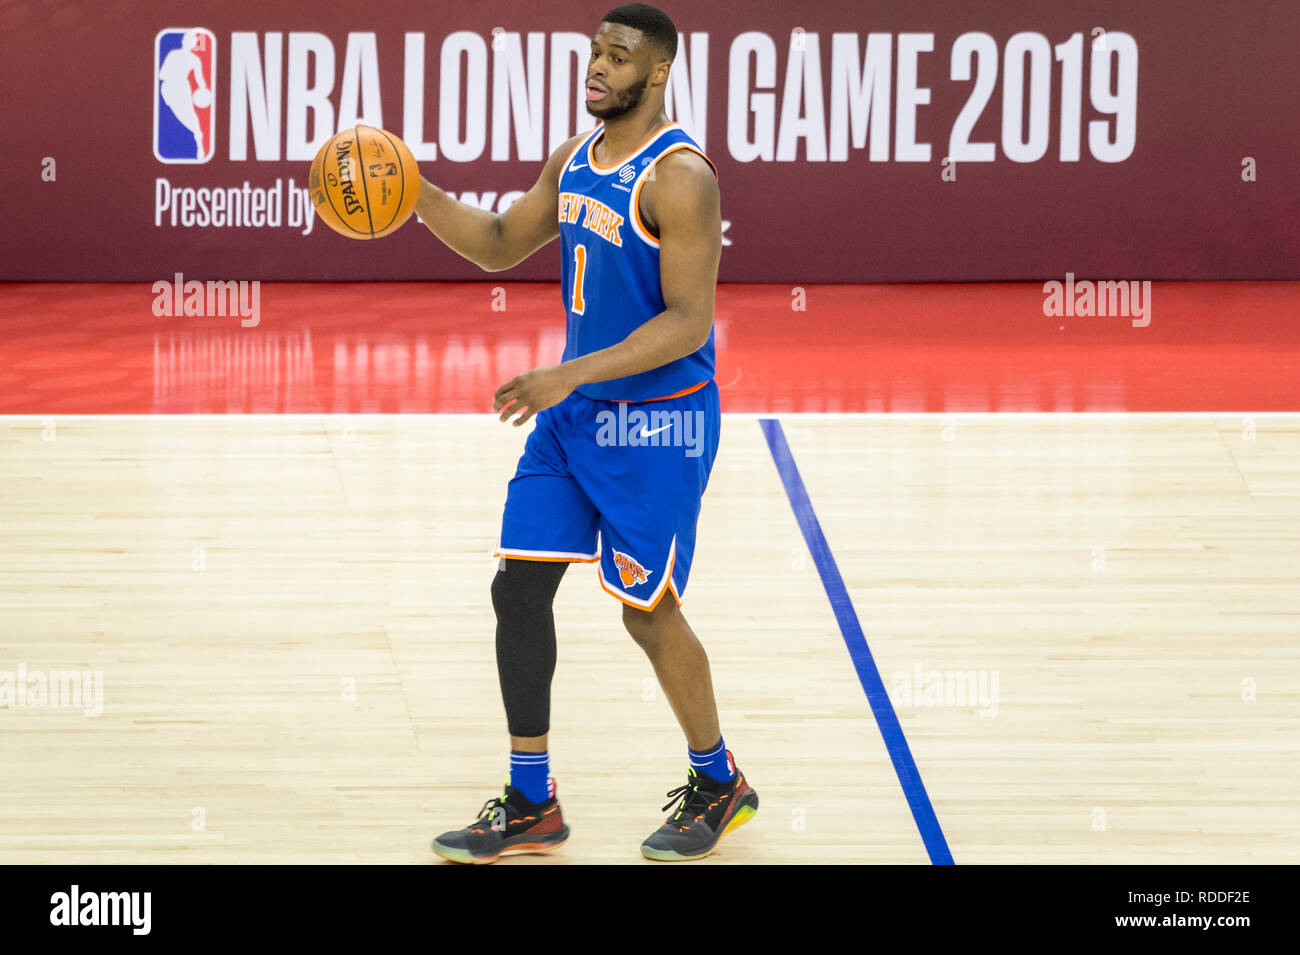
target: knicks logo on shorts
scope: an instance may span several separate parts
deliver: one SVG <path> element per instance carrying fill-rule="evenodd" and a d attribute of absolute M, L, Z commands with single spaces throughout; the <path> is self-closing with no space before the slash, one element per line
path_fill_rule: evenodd
<path fill-rule="evenodd" d="M 159 161 L 166 163 L 205 163 L 214 156 L 216 39 L 212 31 L 202 28 L 160 30 L 155 41 L 154 154 Z"/>
<path fill-rule="evenodd" d="M 614 562 L 619 572 L 620 580 L 625 589 L 629 589 L 634 586 L 645 583 L 653 572 L 645 568 L 637 561 L 629 555 L 613 549 Z"/>

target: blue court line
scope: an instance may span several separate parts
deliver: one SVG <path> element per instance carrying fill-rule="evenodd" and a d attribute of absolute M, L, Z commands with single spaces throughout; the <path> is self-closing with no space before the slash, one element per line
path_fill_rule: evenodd
<path fill-rule="evenodd" d="M 830 603 L 921 836 L 933 864 L 953 864 L 952 856 L 870 650 L 848 593 L 822 530 L 779 421 L 768 418 L 759 421 L 794 514 L 817 568 Z"/>

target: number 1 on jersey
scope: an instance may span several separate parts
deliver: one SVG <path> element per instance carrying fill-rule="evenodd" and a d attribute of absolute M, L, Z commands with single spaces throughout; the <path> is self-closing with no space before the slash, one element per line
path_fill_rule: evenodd
<path fill-rule="evenodd" d="M 585 246 L 577 243 L 574 248 L 575 262 L 573 295 L 572 296 L 572 312 L 580 315 L 584 313 L 585 304 L 583 296 L 583 285 L 585 274 L 586 252 Z"/>

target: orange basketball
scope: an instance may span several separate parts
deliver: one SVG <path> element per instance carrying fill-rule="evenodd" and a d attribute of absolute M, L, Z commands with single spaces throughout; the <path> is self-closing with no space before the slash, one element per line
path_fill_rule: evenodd
<path fill-rule="evenodd" d="M 370 239 L 388 235 L 404 224 L 413 212 L 420 190 L 420 174 L 411 151 L 398 137 L 384 130 L 359 125 L 338 133 L 324 144 L 312 162 L 309 175 L 309 186 L 316 213 L 334 231 L 354 239 Z"/>

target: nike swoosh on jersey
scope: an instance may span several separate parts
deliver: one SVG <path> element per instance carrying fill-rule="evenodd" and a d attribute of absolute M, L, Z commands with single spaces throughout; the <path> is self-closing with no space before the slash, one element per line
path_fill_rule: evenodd
<path fill-rule="evenodd" d="M 648 432 L 644 427 L 643 427 L 639 433 L 638 437 L 643 438 L 649 437 L 668 429 L 673 425 L 669 424 Z"/>
<path fill-rule="evenodd" d="M 568 171 L 577 171 L 584 168 L 588 168 L 586 164 L 572 164 L 568 166 Z"/>

